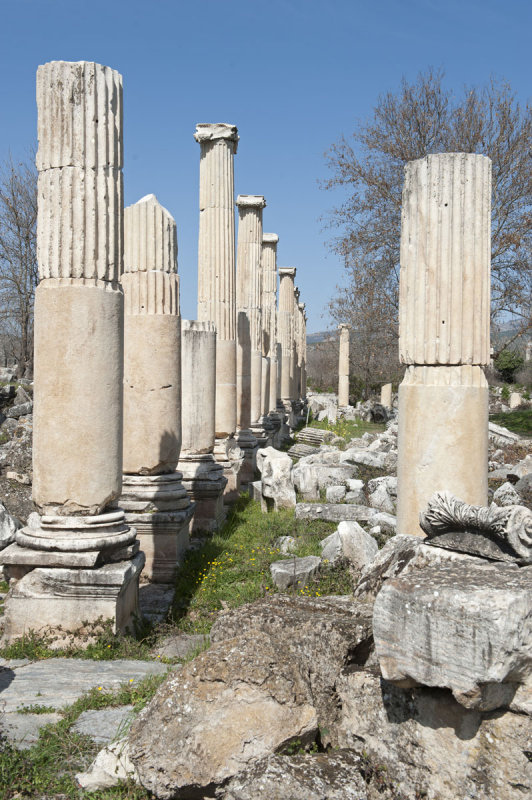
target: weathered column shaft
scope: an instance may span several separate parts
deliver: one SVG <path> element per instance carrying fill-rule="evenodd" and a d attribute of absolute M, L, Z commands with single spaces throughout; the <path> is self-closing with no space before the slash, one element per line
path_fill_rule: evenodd
<path fill-rule="evenodd" d="M 121 280 L 125 298 L 124 387 L 124 461 L 123 468 L 125 473 L 151 475 L 175 471 L 181 445 L 181 397 L 179 279 L 177 273 L 177 238 L 175 222 L 167 210 L 159 204 L 154 195 L 150 195 L 125 209 L 125 258 L 124 273 Z"/>
<path fill-rule="evenodd" d="M 215 439 L 216 350 L 216 331 L 214 323 L 182 320 L 182 422 L 183 434 L 179 468 L 183 474 L 183 483 L 190 497 L 196 504 L 191 530 L 212 532 L 217 529 L 224 518 L 223 493 L 227 480 L 223 474 L 223 467 L 215 461 L 213 454 Z"/>
<path fill-rule="evenodd" d="M 37 523 L 17 531 L 15 543 L 2 550 L 1 561 L 10 570 L 23 569 L 6 602 L 4 636 L 8 639 L 23 635 L 28 629 L 74 631 L 103 617 L 112 621 L 114 630 L 126 630 L 138 608 L 138 577 L 145 560 L 118 504 L 122 480 L 123 295 L 119 282 L 123 259 L 122 150 L 122 78 L 116 71 L 92 62 L 52 62 L 37 68 L 38 137 L 38 211 L 37 254 L 40 281 L 35 298 L 35 369 L 34 374 L 33 499 L 42 515 Z"/>
<path fill-rule="evenodd" d="M 281 398 L 286 407 L 291 405 L 291 390 L 293 327 L 294 281 L 296 273 L 296 268 L 279 268 L 279 274 L 280 278 L 279 297 L 278 328 L 279 341 L 281 345 Z"/>
<path fill-rule="evenodd" d="M 194 508 L 181 481 L 182 475 L 176 469 L 181 447 L 181 325 L 179 303 L 179 279 L 177 273 L 177 237 L 175 221 L 166 209 L 161 206 L 154 195 L 148 195 L 125 209 L 125 236 L 124 273 L 121 279 L 125 297 L 124 359 L 124 470 L 122 501 L 128 520 L 137 530 L 146 559 L 145 574 L 151 580 L 162 583 L 171 580 L 178 564 L 188 545 L 188 527 Z"/>
<path fill-rule="evenodd" d="M 276 257 L 279 237 L 275 234 L 265 233 L 262 238 L 262 327 L 263 331 L 262 346 L 263 358 L 267 359 L 268 363 L 263 365 L 263 401 L 262 414 L 265 415 L 276 410 L 277 399 L 276 382 L 277 367 L 276 350 L 276 311 L 277 289 L 277 268 Z"/>
<path fill-rule="evenodd" d="M 350 326 L 346 324 L 342 324 L 338 326 L 339 334 L 339 376 L 338 403 L 340 407 L 349 405 L 349 358 L 350 336 Z"/>
<path fill-rule="evenodd" d="M 266 204 L 262 196 L 238 195 L 237 202 L 239 220 L 237 254 L 237 312 L 239 325 L 238 336 L 237 391 L 237 409 L 240 403 L 239 427 L 244 428 L 259 420 L 261 413 L 262 354 L 262 318 L 261 311 L 262 295 L 261 266 L 262 244 L 262 211 Z M 249 365 L 250 369 L 248 390 L 247 357 L 245 351 L 248 346 L 250 351 Z M 249 404 L 249 421 L 247 424 Z"/>
<path fill-rule="evenodd" d="M 214 322 L 217 334 L 216 385 L 216 433 L 218 437 L 232 436 L 236 430 L 236 332 L 235 275 L 234 157 L 237 151 L 238 136 L 236 126 L 225 124 L 197 124 L 195 138 L 201 146 L 200 172 L 200 212 L 198 258 L 198 320 Z"/>
<path fill-rule="evenodd" d="M 37 81 L 39 151 L 37 155 L 39 204 L 37 246 L 40 282 L 35 301 L 35 361 L 34 464 L 33 497 L 38 508 L 46 513 L 99 513 L 121 494 L 122 413 L 121 384 L 123 366 L 122 347 L 123 296 L 118 283 L 122 262 L 122 78 L 115 70 L 92 63 L 52 62 L 38 68 Z M 91 331 L 91 347 L 87 347 L 87 330 Z"/>
<path fill-rule="evenodd" d="M 300 341 L 301 363 L 300 377 L 301 395 L 302 400 L 306 400 L 306 383 L 307 379 L 306 368 L 307 351 L 306 338 L 306 325 L 305 306 L 304 302 L 299 304 L 300 318 Z"/>
<path fill-rule="evenodd" d="M 406 165 L 403 195 L 400 288 L 400 359 L 409 366 L 399 392 L 398 521 L 398 533 L 423 535 L 419 525 L 419 514 L 434 491 L 449 490 L 469 504 L 485 505 L 487 500 L 488 390 L 482 367 L 489 363 L 490 261 L 490 220 L 491 170 L 489 158 L 472 154 L 448 153 L 429 156 Z"/>

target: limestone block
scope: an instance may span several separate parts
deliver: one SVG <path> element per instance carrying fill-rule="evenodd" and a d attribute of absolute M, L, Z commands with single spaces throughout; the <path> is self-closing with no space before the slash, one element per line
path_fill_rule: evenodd
<path fill-rule="evenodd" d="M 343 502 L 346 496 L 346 486 L 341 486 L 334 485 L 326 488 L 326 503 L 339 503 Z"/>
<path fill-rule="evenodd" d="M 111 619 L 114 632 L 122 632 L 132 627 L 134 615 L 138 613 L 138 578 L 144 564 L 144 555 L 140 552 L 131 560 L 106 565 L 96 569 L 36 568 L 17 581 L 10 591 L 9 600 L 6 604 L 4 638 L 9 641 L 21 637 L 29 631 L 58 630 L 75 632 L 86 623 L 96 622 L 100 618 Z"/>
<path fill-rule="evenodd" d="M 181 322 L 178 315 L 156 313 L 152 314 L 126 314 L 125 321 L 124 366 L 124 454 L 123 469 L 125 473 L 154 474 L 174 471 L 178 462 L 181 445 L 181 371 L 180 358 Z"/>
<path fill-rule="evenodd" d="M 509 402 L 509 408 L 512 409 L 518 408 L 521 405 L 522 401 L 522 397 L 520 393 L 516 392 L 512 392 L 510 395 Z"/>
<path fill-rule="evenodd" d="M 216 365 L 216 331 L 212 322 L 205 322 L 182 320 L 181 325 L 182 348 L 181 367 L 182 411 L 182 451 L 189 454 L 197 454 L 213 452 L 215 432 Z"/>
<path fill-rule="evenodd" d="M 8 513 L 4 505 L 0 502 L 0 551 L 15 541 L 15 536 L 16 532 L 20 527 L 20 522 Z"/>
<path fill-rule="evenodd" d="M 313 740 L 317 729 L 317 718 L 295 657 L 279 646 L 277 639 L 259 631 L 254 630 L 246 634 L 214 645 L 166 681 L 133 724 L 129 736 L 129 757 L 136 768 L 143 786 L 160 798 L 197 795 L 201 796 L 241 771 L 247 763 L 276 751 L 286 743 L 297 739 L 304 743 Z"/>
<path fill-rule="evenodd" d="M 399 347 L 401 363 L 435 365 L 488 365 L 490 358 L 490 246 L 491 161 L 483 155 L 459 153 L 440 153 L 410 162 L 406 165 L 402 205 L 400 271 Z"/>
<path fill-rule="evenodd" d="M 514 800 L 520 796 L 524 797 L 532 791 L 532 778 L 528 756 L 530 740 L 530 719 L 522 714 L 506 713 L 484 714 L 463 708 L 446 692 L 423 688 L 408 690 L 397 688 L 372 671 L 353 670 L 340 675 L 337 684 L 341 717 L 334 746 L 349 748 L 380 767 L 380 773 L 391 786 L 394 794 L 400 792 L 405 798 L 425 797 L 429 800 L 460 800 L 473 797 L 477 800 Z"/>
<path fill-rule="evenodd" d="M 34 411 L 34 442 L 33 499 L 39 509 L 61 510 L 66 514 L 81 511 L 96 515 L 120 495 L 122 463 L 123 292 L 103 282 L 89 283 L 82 279 L 61 280 L 50 279 L 42 282 L 36 290 L 35 313 L 35 395 L 38 399 Z M 90 348 L 87 337 L 90 331 Z"/>
<path fill-rule="evenodd" d="M 371 563 L 378 551 L 378 545 L 371 535 L 366 532 L 356 521 L 342 521 L 335 532 L 321 541 L 323 560 L 333 565 L 343 558 L 348 560 L 351 565 L 357 570 L 361 570 Z"/>
<path fill-rule="evenodd" d="M 232 778 L 224 789 L 224 800 L 255 800 L 260 797 L 269 798 L 281 797 L 298 800 L 366 800 L 366 784 L 362 774 L 366 766 L 360 756 L 347 751 L 315 755 L 303 754 L 290 756 L 284 755 L 274 755 L 260 760 Z"/>
<path fill-rule="evenodd" d="M 266 500 L 265 505 L 271 504 L 277 510 L 281 508 L 294 508 L 296 504 L 296 496 L 292 476 L 293 464 L 291 459 L 287 454 L 270 447 L 265 447 L 257 455 L 257 467 L 261 474 L 262 488 L 262 497 Z"/>
<path fill-rule="evenodd" d="M 366 521 L 370 520 L 376 513 L 375 509 L 349 504 L 297 503 L 295 513 L 296 519 L 322 519 L 327 521 L 340 522 L 345 520 Z"/>
<path fill-rule="evenodd" d="M 121 738 L 105 747 L 99 752 L 94 761 L 86 772 L 76 774 L 76 779 L 82 788 L 91 792 L 116 786 L 122 781 L 131 780 L 138 783 L 138 775 L 129 758 L 129 746 L 126 738 Z"/>
<path fill-rule="evenodd" d="M 380 401 L 381 405 L 387 408 L 392 408 L 392 383 L 387 383 L 389 384 L 384 384 L 381 388 L 381 392 Z"/>
<path fill-rule="evenodd" d="M 399 390 L 399 417 L 398 498 L 397 521 L 399 534 L 423 535 L 419 526 L 419 515 L 435 491 L 447 490 L 471 504 L 483 506 L 487 504 L 488 420 L 488 386 L 481 368 L 474 366 L 446 367 L 420 367 L 409 366 Z"/>
<path fill-rule="evenodd" d="M 322 559 L 316 556 L 294 557 L 289 559 L 273 562 L 270 566 L 270 571 L 273 582 L 282 592 L 292 586 L 299 588 L 304 588 L 315 574 L 319 571 Z"/>
<path fill-rule="evenodd" d="M 125 208 L 124 215 L 124 272 L 131 272 L 155 270 L 165 272 L 177 272 L 177 233 L 175 221 L 168 211 L 159 203 L 152 193 L 140 199 L 136 203 Z"/>
<path fill-rule="evenodd" d="M 410 571 L 386 582 L 375 600 L 373 623 L 376 649 L 384 679 L 400 683 L 412 681 L 425 685 L 451 689 L 457 701 L 469 708 L 489 710 L 509 704 L 517 688 L 532 672 L 531 646 L 532 640 L 532 568 L 462 558 L 461 560 L 442 560 L 440 564 Z"/>
<path fill-rule="evenodd" d="M 123 165 L 122 114 L 122 77 L 117 71 L 93 62 L 82 61 L 77 62 L 53 61 L 38 67 L 37 74 L 38 133 L 39 147 L 36 159 L 38 171 L 67 167 L 77 167 L 95 170 L 106 168 L 120 169 Z"/>

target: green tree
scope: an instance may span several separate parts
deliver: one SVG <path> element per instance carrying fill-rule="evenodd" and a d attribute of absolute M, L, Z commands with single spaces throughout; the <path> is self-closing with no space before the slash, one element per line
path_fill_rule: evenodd
<path fill-rule="evenodd" d="M 494 365 L 501 378 L 507 383 L 513 383 L 515 373 L 524 365 L 524 359 L 518 352 L 508 349 L 506 349 L 501 351 L 494 361 Z"/>

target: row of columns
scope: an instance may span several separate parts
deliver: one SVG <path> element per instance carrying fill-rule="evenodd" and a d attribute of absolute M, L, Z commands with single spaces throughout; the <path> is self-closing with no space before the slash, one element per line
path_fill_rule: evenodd
<path fill-rule="evenodd" d="M 30 629 L 75 630 L 85 623 L 111 618 L 117 631 L 127 628 L 137 610 L 139 574 L 151 580 L 168 582 L 188 544 L 191 527 L 212 532 L 224 518 L 224 506 L 253 475 L 256 447 L 267 443 L 279 402 L 283 361 L 278 348 L 276 297 L 278 236 L 262 232 L 263 196 L 238 195 L 238 246 L 235 251 L 234 177 L 233 161 L 239 139 L 235 125 L 198 125 L 194 136 L 200 145 L 200 224 L 198 258 L 198 320 L 180 320 L 176 222 L 152 194 L 123 210 L 122 79 L 116 71 L 91 62 L 53 62 L 39 67 L 37 76 L 39 201 L 38 234 L 39 283 L 35 306 L 34 502 L 40 514 L 16 535 L 16 542 L 2 552 L 1 561 L 15 579 L 6 606 L 4 636 L 12 639 Z M 301 310 L 292 280 L 286 354 L 297 345 L 285 368 L 291 384 L 284 401 L 297 400 L 304 362 Z"/>

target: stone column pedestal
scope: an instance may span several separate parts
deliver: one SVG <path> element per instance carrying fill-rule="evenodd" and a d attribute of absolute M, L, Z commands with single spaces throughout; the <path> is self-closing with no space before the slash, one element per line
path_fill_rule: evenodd
<path fill-rule="evenodd" d="M 407 535 L 420 535 L 419 514 L 436 490 L 446 489 L 459 498 L 466 497 L 468 503 L 481 506 L 487 504 L 488 420 L 488 384 L 480 366 L 421 367 L 409 366 L 399 389 L 399 449 L 397 471 L 399 487 L 397 513 L 398 530 Z"/>
<path fill-rule="evenodd" d="M 216 347 L 216 332 L 214 323 L 182 320 L 182 359 L 181 363 L 182 385 L 182 447 L 178 466 L 183 473 L 183 484 L 196 506 L 190 529 L 191 533 L 201 531 L 210 533 L 217 530 L 225 518 L 223 495 L 227 482 L 222 465 L 215 460 L 213 453 L 215 441 Z"/>
<path fill-rule="evenodd" d="M 145 557 L 139 552 L 134 528 L 130 528 L 117 504 L 121 489 L 122 443 L 123 295 L 118 281 L 122 265 L 122 78 L 116 71 L 91 62 L 51 62 L 37 69 L 38 136 L 38 223 L 37 254 L 40 282 L 35 299 L 35 400 L 33 452 L 34 466 L 33 500 L 40 514 L 16 534 L 16 542 L 2 551 L 0 561 L 13 579 L 5 605 L 4 641 L 19 637 L 28 631 L 73 633 L 100 618 L 111 620 L 115 632 L 130 628 L 138 607 L 138 581 Z"/>

